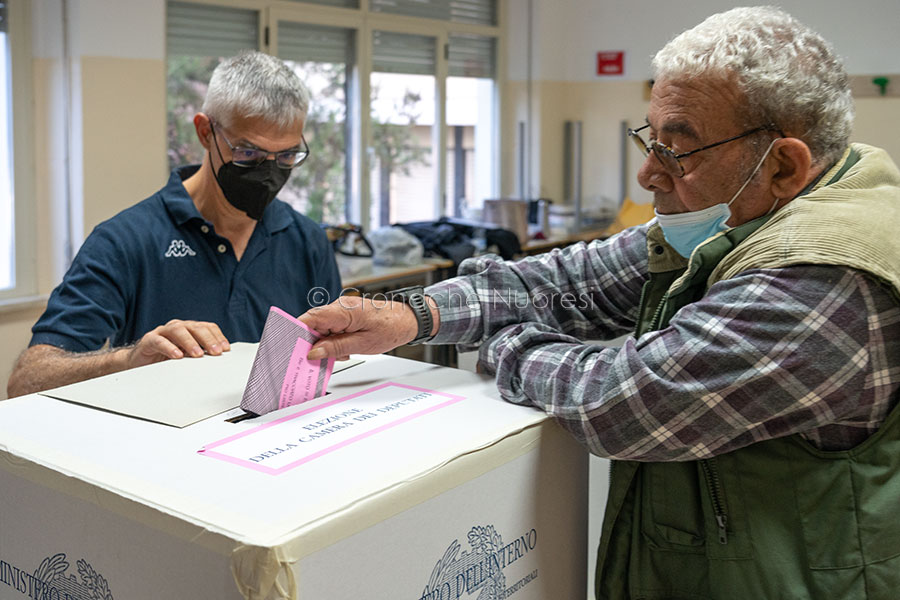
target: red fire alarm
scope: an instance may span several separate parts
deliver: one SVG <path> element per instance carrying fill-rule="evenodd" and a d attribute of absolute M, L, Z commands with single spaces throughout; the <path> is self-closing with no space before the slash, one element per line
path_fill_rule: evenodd
<path fill-rule="evenodd" d="M 603 76 L 606 75 L 622 75 L 624 72 L 624 51 L 603 51 L 597 53 L 597 75 Z"/>

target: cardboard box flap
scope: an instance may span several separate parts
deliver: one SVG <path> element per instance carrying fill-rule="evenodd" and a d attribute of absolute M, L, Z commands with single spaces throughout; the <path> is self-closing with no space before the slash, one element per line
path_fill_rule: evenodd
<path fill-rule="evenodd" d="M 256 344 L 236 343 L 231 345 L 231 350 L 219 356 L 208 356 L 161 362 L 44 391 L 41 395 L 176 427 L 182 428 L 238 406 L 248 377 L 250 363 L 255 355 Z"/>

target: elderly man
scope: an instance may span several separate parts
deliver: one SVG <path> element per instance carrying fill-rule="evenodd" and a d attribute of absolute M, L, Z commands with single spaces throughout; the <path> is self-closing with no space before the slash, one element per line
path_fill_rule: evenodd
<path fill-rule="evenodd" d="M 480 348 L 480 366 L 494 374 L 504 399 L 543 408 L 595 454 L 615 459 L 597 567 L 598 597 L 606 599 L 749 599 L 897 598 L 900 576 L 900 411 L 895 409 L 900 381 L 900 173 L 884 151 L 848 141 L 853 113 L 847 75 L 828 43 L 785 13 L 769 8 L 742 8 L 716 15 L 668 43 L 653 59 L 654 83 L 646 125 L 629 133 L 647 155 L 639 174 L 640 185 L 653 192 L 657 219 L 614 237 L 510 264 L 486 257 L 463 263 L 461 276 L 382 307 L 350 298 L 309 312 L 302 318 L 320 332 L 332 332 L 309 355 L 382 352 L 392 345 L 421 340 Z M 610 338 L 634 331 L 621 350 L 585 344 L 579 340 Z"/>
<path fill-rule="evenodd" d="M 83 245 L 61 284 L 53 291 L 46 311 L 34 326 L 30 347 L 21 355 L 7 386 L 11 397 L 167 359 L 219 354 L 229 349 L 229 341 L 257 341 L 272 304 L 297 315 L 309 309 L 308 295 L 315 286 L 339 294 L 340 280 L 333 252 L 319 226 L 274 197 L 310 152 L 302 134 L 309 103 L 309 92 L 291 69 L 275 57 L 251 51 L 222 62 L 213 73 L 202 110 L 193 118 L 197 136 L 206 151 L 202 164 L 176 169 L 161 191 L 96 227 Z"/>

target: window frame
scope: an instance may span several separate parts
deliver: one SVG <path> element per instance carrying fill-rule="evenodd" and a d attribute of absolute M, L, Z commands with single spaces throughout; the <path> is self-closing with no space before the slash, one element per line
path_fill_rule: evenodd
<path fill-rule="evenodd" d="M 8 22 L 7 33 L 10 51 L 11 87 L 10 102 L 11 112 L 16 117 L 11 119 L 12 137 L 13 214 L 15 239 L 14 286 L 0 291 L 0 304 L 8 304 L 34 300 L 37 294 L 37 212 L 34 192 L 35 186 L 35 161 L 32 134 L 34 127 L 32 100 L 33 96 L 31 22 L 31 2 L 8 2 L 6 7 Z"/>

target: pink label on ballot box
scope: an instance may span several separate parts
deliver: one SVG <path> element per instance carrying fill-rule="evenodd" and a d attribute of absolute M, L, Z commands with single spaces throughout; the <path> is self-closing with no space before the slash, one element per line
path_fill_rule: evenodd
<path fill-rule="evenodd" d="M 408 385 L 390 382 L 333 400 L 209 444 L 198 452 L 202 454 L 261 472 L 276 475 L 407 422 L 461 401 L 464 397 Z"/>

